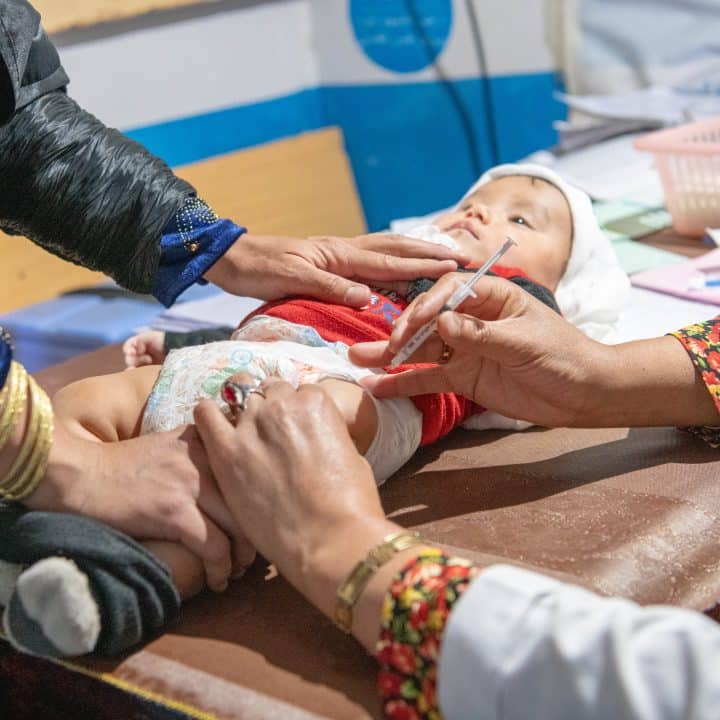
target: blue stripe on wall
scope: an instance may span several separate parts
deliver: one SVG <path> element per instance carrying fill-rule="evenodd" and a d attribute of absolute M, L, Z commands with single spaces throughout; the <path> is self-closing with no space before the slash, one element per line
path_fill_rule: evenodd
<path fill-rule="evenodd" d="M 370 229 L 384 229 L 392 218 L 423 214 L 455 202 L 475 179 L 463 127 L 445 88 L 439 82 L 384 85 L 336 86 L 309 89 L 289 96 L 133 130 L 126 133 L 175 166 L 330 125 L 341 126 Z M 552 121 L 564 117 L 564 107 L 552 98 L 558 83 L 552 73 L 492 77 L 490 81 L 500 162 L 514 161 L 534 150 L 556 143 Z M 453 83 L 470 116 L 483 170 L 493 163 L 488 135 L 485 90 L 487 85 L 478 79 L 464 79 Z"/>
<path fill-rule="evenodd" d="M 369 226 L 373 230 L 383 229 L 395 218 L 425 214 L 456 202 L 476 179 L 470 158 L 469 145 L 457 113 L 441 83 L 329 87 L 322 89 L 328 123 L 342 126 Z M 565 116 L 565 107 L 552 97 L 558 83 L 553 73 L 492 77 L 489 83 L 493 101 L 499 162 L 514 161 L 538 149 L 556 144 L 557 136 L 551 122 Z M 457 80 L 454 85 L 471 117 L 480 157 L 478 163 L 482 171 L 494 164 L 489 142 L 485 90 L 487 86 L 480 79 Z"/>
<path fill-rule="evenodd" d="M 554 97 L 557 90 L 563 90 L 558 74 L 544 73 L 490 77 L 490 83 L 494 106 L 498 140 L 499 162 L 513 162 L 539 149 L 550 147 L 557 143 L 557 135 L 552 122 L 566 118 L 566 106 Z"/>
<path fill-rule="evenodd" d="M 261 102 L 203 114 L 127 131 L 125 134 L 144 145 L 171 165 L 175 166 L 197 161 L 213 156 L 253 146 L 325 126 L 319 88 L 312 88 L 290 95 Z"/>

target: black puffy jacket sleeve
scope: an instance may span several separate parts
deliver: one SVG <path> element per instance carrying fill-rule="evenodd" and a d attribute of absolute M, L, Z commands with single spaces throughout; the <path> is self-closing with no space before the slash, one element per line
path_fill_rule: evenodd
<path fill-rule="evenodd" d="M 195 193 L 192 186 L 176 177 L 168 166 L 135 142 L 106 126 L 79 106 L 64 93 L 68 81 L 57 52 L 40 25 L 40 16 L 26 0 L 0 0 L 0 228 L 10 234 L 22 234 L 60 257 L 110 275 L 122 285 L 136 292 L 151 292 L 160 258 L 160 242 L 163 229 L 189 196 Z"/>
<path fill-rule="evenodd" d="M 0 0 L 0 125 L 6 124 L 18 110 L 42 95 L 66 87 L 68 78 L 61 65 L 57 51 L 45 33 L 40 23 L 40 15 L 26 0 Z"/>

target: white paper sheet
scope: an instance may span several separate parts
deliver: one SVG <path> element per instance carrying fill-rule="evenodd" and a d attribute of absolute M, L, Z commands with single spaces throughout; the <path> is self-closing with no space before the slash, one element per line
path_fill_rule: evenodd
<path fill-rule="evenodd" d="M 684 92 L 666 87 L 654 86 L 623 93 L 604 95 L 572 95 L 557 93 L 558 97 L 570 107 L 596 117 L 623 120 L 637 120 L 650 121 L 669 126 L 678 124 L 700 118 L 720 114 L 720 95 Z"/>
<path fill-rule="evenodd" d="M 685 300 L 643 289 L 632 287 L 630 303 L 621 315 L 618 330 L 617 342 L 658 337 L 693 323 L 708 320 L 720 314 L 717 306 Z"/>
<path fill-rule="evenodd" d="M 588 193 L 593 199 L 606 201 L 619 199 L 638 202 L 650 207 L 663 205 L 664 197 L 659 176 L 653 165 L 652 155 L 634 149 L 633 142 L 639 134 L 630 134 L 609 140 L 556 157 L 550 153 L 542 152 L 530 156 L 527 160 L 545 165 L 556 171 L 567 181 Z"/>

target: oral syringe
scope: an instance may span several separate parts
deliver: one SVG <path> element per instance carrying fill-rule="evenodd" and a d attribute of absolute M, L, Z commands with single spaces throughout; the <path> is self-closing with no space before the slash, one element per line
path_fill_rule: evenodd
<path fill-rule="evenodd" d="M 492 266 L 513 246 L 517 244 L 513 239 L 508 236 L 503 244 L 481 267 L 456 289 L 435 318 L 423 325 L 398 352 L 390 363 L 390 367 L 396 367 L 406 362 L 424 343 L 437 330 L 437 317 L 443 312 L 456 309 L 465 299 L 471 296 L 476 298 L 476 294 L 472 289 L 476 282 L 489 271 Z"/>

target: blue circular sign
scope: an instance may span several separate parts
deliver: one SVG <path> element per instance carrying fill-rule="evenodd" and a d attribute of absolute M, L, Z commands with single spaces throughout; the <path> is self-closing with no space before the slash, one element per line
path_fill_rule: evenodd
<path fill-rule="evenodd" d="M 450 35 L 452 24 L 452 0 L 350 0 L 350 19 L 355 37 L 368 58 L 385 69 L 400 73 L 416 72 L 431 65 L 444 48 Z"/>

